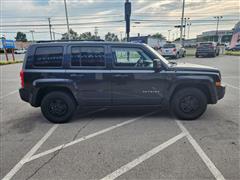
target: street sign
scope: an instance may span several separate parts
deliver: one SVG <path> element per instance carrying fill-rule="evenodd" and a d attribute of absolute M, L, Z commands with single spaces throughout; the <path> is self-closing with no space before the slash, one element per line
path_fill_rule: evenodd
<path fill-rule="evenodd" d="M 2 39 L 1 48 L 2 49 L 15 49 L 15 41 L 14 40 L 10 40 Z"/>

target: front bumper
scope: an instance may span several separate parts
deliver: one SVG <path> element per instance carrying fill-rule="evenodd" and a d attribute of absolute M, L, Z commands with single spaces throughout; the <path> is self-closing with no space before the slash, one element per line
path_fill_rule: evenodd
<path fill-rule="evenodd" d="M 218 100 L 222 99 L 223 98 L 225 94 L 226 88 L 225 86 L 219 86 L 221 87 L 217 87 L 217 92 Z"/>

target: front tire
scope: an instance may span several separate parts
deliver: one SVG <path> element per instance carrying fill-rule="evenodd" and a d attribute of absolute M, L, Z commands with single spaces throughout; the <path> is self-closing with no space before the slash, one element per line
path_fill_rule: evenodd
<path fill-rule="evenodd" d="M 70 94 L 64 92 L 58 91 L 53 91 L 55 92 L 51 92 L 44 97 L 41 104 L 41 109 L 42 113 L 46 119 L 53 123 L 65 123 L 69 121 L 74 113 L 76 108 L 76 104 L 74 100 Z"/>
<path fill-rule="evenodd" d="M 194 120 L 198 118 L 206 111 L 207 105 L 207 99 L 205 94 L 200 90 L 196 88 L 187 88 L 179 90 L 175 93 L 171 101 L 171 111 L 178 119 L 185 120 Z"/>

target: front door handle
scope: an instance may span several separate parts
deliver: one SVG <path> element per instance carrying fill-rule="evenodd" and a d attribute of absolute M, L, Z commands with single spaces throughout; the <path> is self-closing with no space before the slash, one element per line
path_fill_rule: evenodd
<path fill-rule="evenodd" d="M 84 77 L 84 74 L 77 74 L 73 73 L 75 74 L 70 74 L 71 77 Z"/>

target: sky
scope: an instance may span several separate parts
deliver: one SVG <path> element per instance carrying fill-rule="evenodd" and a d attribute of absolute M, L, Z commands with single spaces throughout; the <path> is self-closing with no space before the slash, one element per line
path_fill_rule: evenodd
<path fill-rule="evenodd" d="M 51 23 L 56 39 L 61 38 L 61 34 L 67 31 L 64 6 L 64 0 L 0 0 L 1 15 L 0 30 L 0 34 L 5 36 L 9 39 L 14 39 L 18 30 L 26 33 L 29 40 L 33 38 L 29 31 L 34 30 L 34 40 L 46 40 L 50 39 L 48 23 L 48 18 L 51 18 Z M 124 9 L 124 4 L 125 0 L 67 0 L 67 4 L 69 17 L 70 27 L 79 34 L 85 32 L 89 31 L 93 33 L 97 29 L 98 34 L 103 38 L 107 32 L 112 32 L 123 37 L 125 36 Z M 132 4 L 132 11 L 131 36 L 137 36 L 139 32 L 142 36 L 156 33 L 160 33 L 171 40 L 179 36 L 179 29 L 174 28 L 175 25 L 180 25 L 181 21 L 182 0 L 129 0 Z M 190 28 L 189 38 L 193 38 L 205 31 L 216 30 L 217 23 L 213 16 L 223 16 L 219 25 L 219 30 L 231 30 L 240 18 L 239 12 L 240 8 L 240 0 L 186 0 L 185 11 L 185 17 L 190 18 L 188 22 L 192 24 Z M 188 29 L 186 29 L 186 37 L 188 34 Z"/>

